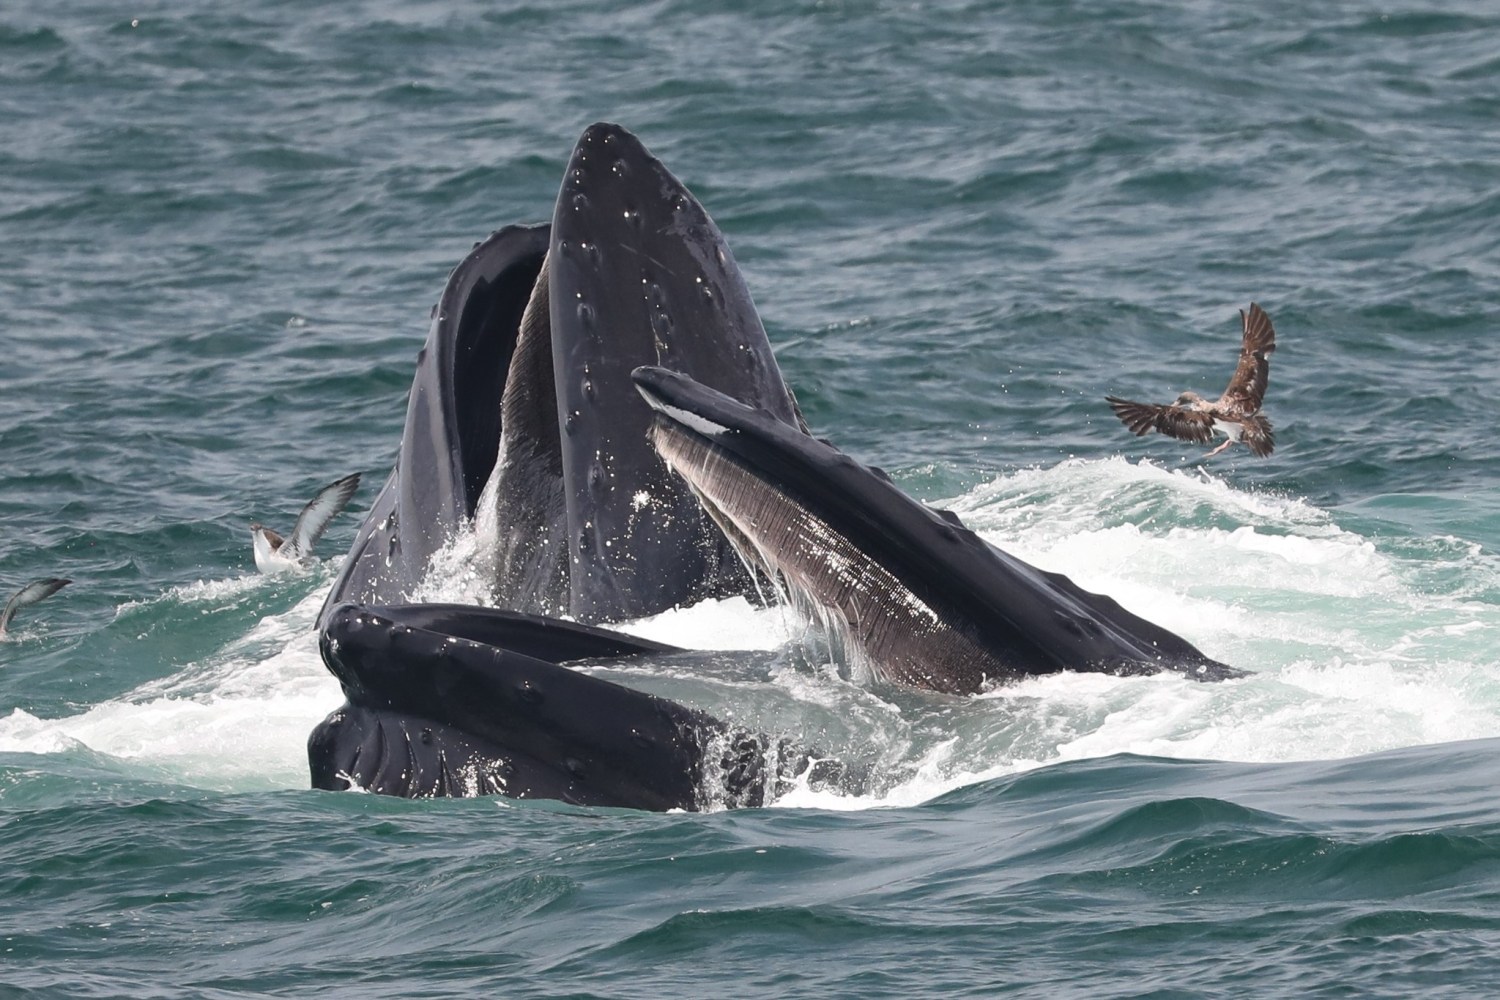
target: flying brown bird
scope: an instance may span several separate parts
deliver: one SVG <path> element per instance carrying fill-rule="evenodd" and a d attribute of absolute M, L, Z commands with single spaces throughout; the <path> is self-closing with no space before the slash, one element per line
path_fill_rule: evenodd
<path fill-rule="evenodd" d="M 1180 440 L 1198 443 L 1208 443 L 1216 432 L 1229 438 L 1204 457 L 1213 457 L 1237 441 L 1243 441 L 1257 457 L 1270 455 L 1275 447 L 1271 422 L 1260 412 L 1268 381 L 1269 355 L 1275 351 L 1275 332 L 1269 317 L 1259 305 L 1252 303 L 1248 311 L 1241 310 L 1243 338 L 1237 367 L 1224 393 L 1215 400 L 1206 400 L 1192 391 L 1182 392 L 1173 404 L 1154 404 L 1135 402 L 1111 396 L 1105 398 L 1121 421 L 1138 436 L 1153 430 Z"/>

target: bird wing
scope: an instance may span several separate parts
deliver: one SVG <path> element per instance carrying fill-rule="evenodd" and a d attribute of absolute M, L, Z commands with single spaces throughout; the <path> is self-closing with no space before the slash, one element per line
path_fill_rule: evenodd
<path fill-rule="evenodd" d="M 354 473 L 329 484 L 321 489 L 318 493 L 301 511 L 289 538 L 279 551 L 289 558 L 300 559 L 310 555 L 313 546 L 325 531 L 331 521 L 348 503 L 358 488 L 361 473 Z"/>
<path fill-rule="evenodd" d="M 1241 440 L 1256 456 L 1263 457 L 1270 455 L 1275 447 L 1274 435 L 1271 423 L 1264 415 L 1256 414 L 1241 421 L 1242 431 Z"/>
<path fill-rule="evenodd" d="M 24 586 L 11 597 L 0 614 L 0 634 L 3 634 L 16 612 L 23 608 L 37 603 L 69 584 L 72 580 L 60 578 L 47 578 L 34 581 Z"/>
<path fill-rule="evenodd" d="M 1106 400 L 1123 423 L 1138 436 L 1152 430 L 1183 441 L 1205 443 L 1211 440 L 1214 418 L 1210 413 L 1176 405 L 1143 403 L 1107 396 Z"/>
<path fill-rule="evenodd" d="M 1243 418 L 1259 412 L 1267 386 L 1269 370 L 1269 355 L 1275 351 L 1275 331 L 1269 317 L 1258 304 L 1252 303 L 1248 311 L 1241 310 L 1243 332 L 1242 345 L 1237 366 L 1228 386 L 1218 402 L 1218 408 L 1231 418 Z"/>

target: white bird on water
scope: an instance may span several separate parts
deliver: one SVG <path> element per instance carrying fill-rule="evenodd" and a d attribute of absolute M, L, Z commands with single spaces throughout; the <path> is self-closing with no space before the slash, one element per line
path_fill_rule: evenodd
<path fill-rule="evenodd" d="M 274 573 L 305 567 L 310 564 L 312 547 L 325 531 L 333 518 L 344 509 L 358 488 L 361 473 L 354 473 L 331 483 L 321 489 L 300 513 L 288 539 L 258 523 L 251 523 L 254 556 L 257 569 L 263 573 Z"/>
<path fill-rule="evenodd" d="M 27 584 L 11 596 L 0 615 L 0 638 L 6 635 L 7 627 L 18 610 L 37 603 L 71 583 L 71 580 L 62 578 L 44 578 Z"/>

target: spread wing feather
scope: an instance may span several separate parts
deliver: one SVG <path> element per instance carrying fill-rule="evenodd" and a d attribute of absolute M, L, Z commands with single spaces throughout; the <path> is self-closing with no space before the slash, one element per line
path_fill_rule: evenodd
<path fill-rule="evenodd" d="M 24 586 L 11 597 L 0 614 L 0 635 L 5 632 L 7 626 L 17 611 L 23 608 L 37 603 L 69 584 L 72 580 L 61 578 L 47 578 L 34 581 Z"/>
<path fill-rule="evenodd" d="M 1236 370 L 1218 404 L 1220 411 L 1231 418 L 1245 418 L 1260 410 L 1267 386 L 1269 370 L 1269 356 L 1275 349 L 1275 331 L 1269 317 L 1258 304 L 1252 303 L 1248 311 L 1241 310 L 1243 332 L 1242 345 Z"/>
<path fill-rule="evenodd" d="M 360 481 L 360 473 L 354 473 L 327 485 L 304 507 L 298 518 L 289 538 L 279 551 L 289 558 L 301 559 L 310 555 L 312 547 L 325 531 L 331 521 L 348 503 L 357 489 Z"/>
<path fill-rule="evenodd" d="M 1209 413 L 1175 405 L 1148 404 L 1107 396 L 1106 400 L 1125 426 L 1138 436 L 1153 430 L 1180 440 L 1197 443 L 1206 443 L 1212 439 L 1213 416 Z"/>

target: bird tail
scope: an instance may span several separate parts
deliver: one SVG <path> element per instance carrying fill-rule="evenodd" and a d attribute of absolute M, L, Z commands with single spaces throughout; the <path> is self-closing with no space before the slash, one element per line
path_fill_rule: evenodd
<path fill-rule="evenodd" d="M 1243 420 L 1242 424 L 1243 428 L 1241 439 L 1256 456 L 1263 457 L 1270 455 L 1275 447 L 1274 435 L 1272 425 L 1268 418 L 1260 413 Z"/>

